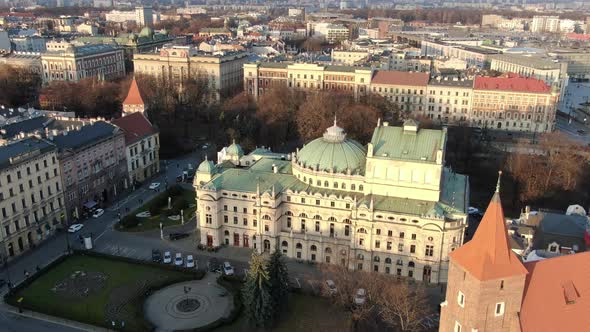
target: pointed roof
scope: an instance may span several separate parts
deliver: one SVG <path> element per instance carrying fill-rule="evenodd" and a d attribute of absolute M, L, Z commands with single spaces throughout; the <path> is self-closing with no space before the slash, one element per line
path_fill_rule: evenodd
<path fill-rule="evenodd" d="M 152 135 L 158 132 L 157 130 L 142 113 L 136 112 L 111 121 L 113 124 L 119 127 L 124 131 L 125 135 L 125 139 L 126 145 L 129 145 L 144 138 Z"/>
<path fill-rule="evenodd" d="M 125 106 L 125 104 L 130 105 L 144 105 L 144 102 L 141 96 L 135 77 L 134 77 L 131 83 L 128 94 L 126 98 L 123 103 Z"/>
<path fill-rule="evenodd" d="M 501 203 L 499 189 L 499 179 L 495 194 L 494 194 L 472 240 L 456 250 L 449 254 L 452 261 L 462 267 L 476 278 L 482 281 L 527 274 L 527 270 L 515 254 L 511 249 L 504 217 L 503 209 Z"/>

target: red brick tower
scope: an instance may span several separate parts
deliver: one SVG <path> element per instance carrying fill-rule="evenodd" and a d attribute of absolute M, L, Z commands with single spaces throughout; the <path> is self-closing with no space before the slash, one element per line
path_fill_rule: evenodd
<path fill-rule="evenodd" d="M 146 107 L 140 92 L 135 78 L 134 77 L 131 83 L 128 94 L 126 98 L 123 103 L 123 116 L 131 114 L 136 112 L 140 112 L 145 115 Z"/>
<path fill-rule="evenodd" d="M 519 316 L 524 290 L 527 271 L 516 255 L 512 252 L 509 242 L 499 191 L 500 177 L 498 183 L 496 191 L 472 240 L 450 254 L 450 261 L 446 299 L 441 305 L 440 332 L 497 332 L 520 331 Z"/>

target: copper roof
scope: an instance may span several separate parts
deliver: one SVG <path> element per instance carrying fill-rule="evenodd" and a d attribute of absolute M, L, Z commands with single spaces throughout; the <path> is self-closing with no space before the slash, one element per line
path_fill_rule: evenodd
<path fill-rule="evenodd" d="M 523 332 L 588 331 L 590 327 L 590 252 L 585 252 L 526 263 L 525 266 L 529 273 L 526 279 L 525 290 L 520 316 L 521 327 Z"/>
<path fill-rule="evenodd" d="M 126 98 L 123 103 L 125 106 L 125 104 L 130 105 L 144 105 L 144 102 L 142 98 L 135 78 L 133 78 L 133 79 L 130 86 L 128 94 Z"/>
<path fill-rule="evenodd" d="M 526 274 L 527 271 L 516 255 L 512 252 L 509 240 L 499 193 L 498 189 L 492 199 L 474 235 L 473 239 L 453 252 L 449 255 L 452 261 L 456 263 L 479 280 L 483 281 L 513 276 Z"/>

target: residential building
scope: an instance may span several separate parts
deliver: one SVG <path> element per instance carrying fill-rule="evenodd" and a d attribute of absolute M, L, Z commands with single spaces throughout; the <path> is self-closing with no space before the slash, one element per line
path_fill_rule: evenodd
<path fill-rule="evenodd" d="M 151 6 L 140 6 L 135 8 L 135 21 L 139 27 L 153 27 L 154 22 L 153 15 L 154 15 L 153 10 Z"/>
<path fill-rule="evenodd" d="M 451 253 L 446 294 L 446 300 L 441 303 L 440 332 L 486 331 L 505 332 L 514 331 L 531 332 L 554 331 L 584 331 L 587 327 L 587 309 L 590 305 L 590 299 L 584 296 L 586 290 L 590 288 L 590 281 L 582 271 L 590 270 L 590 252 L 562 256 L 524 263 L 511 251 L 499 191 L 499 182 L 496 191 L 475 233 L 473 239 Z"/>
<path fill-rule="evenodd" d="M 222 54 L 207 54 L 199 51 L 195 48 L 191 46 L 173 46 L 171 47 L 163 47 L 159 52 L 140 54 L 135 54 L 133 61 L 135 73 L 164 77 L 179 82 L 186 78 L 206 77 L 211 87 L 219 94 L 223 94 L 242 89 L 243 75 L 244 72 L 243 67 L 247 60 L 247 53 L 243 52 L 229 52 Z"/>
<path fill-rule="evenodd" d="M 120 192 L 126 188 L 128 176 L 125 152 L 125 134 L 123 130 L 112 124 L 102 121 L 97 121 L 90 124 L 65 131 L 58 135 L 50 136 L 50 140 L 57 146 L 60 170 L 63 175 L 63 183 L 65 203 L 69 218 L 80 219 L 92 209 L 100 206 L 104 206 L 114 201 Z"/>
<path fill-rule="evenodd" d="M 57 148 L 49 142 L 36 138 L 27 138 L 22 140 L 0 147 L 0 223 L 2 227 L 0 231 L 0 257 L 9 260 L 22 254 L 52 235 L 65 221 L 64 197 L 59 166 L 57 158 Z"/>
<path fill-rule="evenodd" d="M 284 85 L 293 88 L 313 91 L 322 90 L 348 91 L 356 97 L 367 92 L 371 81 L 372 71 L 370 68 L 362 67 L 342 66 L 324 65 L 300 63 L 281 63 L 266 62 L 262 63 L 251 63 L 243 65 L 244 75 L 244 87 L 245 91 L 256 99 L 260 96 L 264 94 L 267 89 L 280 85 Z"/>
<path fill-rule="evenodd" d="M 46 45 L 47 39 L 44 37 L 34 35 L 32 36 L 14 36 L 10 38 L 12 46 L 13 51 L 22 52 L 46 52 Z"/>
<path fill-rule="evenodd" d="M 367 61 L 369 57 L 369 52 L 365 51 L 347 50 L 332 50 L 332 62 L 336 64 L 353 65 Z"/>
<path fill-rule="evenodd" d="M 34 54 L 29 52 L 13 52 L 13 53 L 0 56 L 0 63 L 23 69 L 31 73 L 38 74 L 40 78 L 43 74 L 41 60 L 41 55 L 38 53 Z"/>
<path fill-rule="evenodd" d="M 390 54 L 385 60 L 384 66 L 382 66 L 382 69 L 400 71 L 430 72 L 432 67 L 432 58 L 424 56 L 411 56 L 403 51 L 399 51 Z"/>
<path fill-rule="evenodd" d="M 449 79 L 438 76 L 431 79 L 428 85 L 427 106 L 425 109 L 424 115 L 438 123 L 447 124 L 468 124 L 468 119 L 472 106 L 473 87 L 474 81 L 462 78 Z"/>
<path fill-rule="evenodd" d="M 579 79 L 586 79 L 590 78 L 590 57 L 588 57 L 588 52 L 584 50 L 570 49 L 559 49 L 557 50 L 551 50 L 548 54 L 558 61 L 567 63 L 567 73 L 569 77 Z"/>
<path fill-rule="evenodd" d="M 530 77 L 545 81 L 545 83 L 559 87 L 565 84 L 563 81 L 568 79 L 567 72 L 567 62 L 556 62 L 550 58 L 540 56 L 528 55 L 505 54 L 495 55 L 490 57 L 490 69 L 506 73 L 515 73 L 524 77 Z"/>
<path fill-rule="evenodd" d="M 333 43 L 349 39 L 349 35 L 350 33 L 349 28 L 341 24 L 325 23 L 324 22 L 320 23 L 308 22 L 308 31 L 310 31 L 309 35 L 317 37 L 322 38 L 329 43 Z"/>
<path fill-rule="evenodd" d="M 125 142 L 127 169 L 129 184 L 135 184 L 143 182 L 149 179 L 159 173 L 159 135 L 158 131 L 149 121 L 146 117 L 143 112 L 134 112 L 136 113 L 127 114 L 120 118 L 113 120 L 112 123 L 122 129 L 125 134 Z"/>
<path fill-rule="evenodd" d="M 47 43 L 48 51 L 40 56 L 43 68 L 43 82 L 48 83 L 52 81 L 71 81 L 75 82 L 85 78 L 97 78 L 103 80 L 110 80 L 125 76 L 124 54 L 122 49 L 107 45 L 85 45 L 79 46 L 65 42 L 55 42 L 53 43 Z"/>
<path fill-rule="evenodd" d="M 381 95 L 398 105 L 401 111 L 408 113 L 421 113 L 425 110 L 427 89 L 429 78 L 429 73 L 408 72 L 398 71 L 376 71 L 371 80 L 370 91 L 374 94 Z"/>
<path fill-rule="evenodd" d="M 494 54 L 499 54 L 499 51 L 480 47 L 478 46 L 474 46 L 455 44 L 446 42 L 430 41 L 425 40 L 421 42 L 421 55 L 425 56 L 436 57 L 453 58 L 463 60 L 467 63 L 468 68 L 473 67 L 483 69 L 489 67 L 489 57 Z"/>
<path fill-rule="evenodd" d="M 542 33 L 546 32 L 551 33 L 556 33 L 560 32 L 559 27 L 560 21 L 558 16 L 534 16 L 530 27 L 530 31 L 534 33 Z"/>
<path fill-rule="evenodd" d="M 199 164 L 194 184 L 196 191 L 200 237 L 201 244 L 209 246 L 225 245 L 254 248 L 258 253 L 279 250 L 288 257 L 303 261 L 318 262 L 342 265 L 354 270 L 372 271 L 407 277 L 431 283 L 447 282 L 448 254 L 462 244 L 469 196 L 468 178 L 444 166 L 447 132 L 443 130 L 422 129 L 413 120 L 407 120 L 402 127 L 393 127 L 385 123 L 378 123 L 371 141 L 366 147 L 346 137 L 346 133 L 334 123 L 322 136 L 308 143 L 294 153 L 286 155 L 259 149 L 246 156 L 241 147 L 234 143 L 225 150 L 225 158 L 215 165 L 209 159 Z"/>
<path fill-rule="evenodd" d="M 536 229 L 534 236 L 532 249 L 544 250 L 550 253 L 558 254 L 560 253 L 567 254 L 571 252 L 578 252 L 585 251 L 590 248 L 590 222 L 584 210 L 579 213 L 565 212 L 565 214 L 545 211 L 529 211 L 527 206 L 527 211 L 521 215 L 522 223 L 528 226 Z"/>
<path fill-rule="evenodd" d="M 485 77 L 479 76 L 475 78 L 471 112 L 468 116 L 471 126 L 512 131 L 526 131 L 540 133 L 553 131 L 555 124 L 556 107 L 559 94 L 543 81 L 537 79 L 523 77 L 511 74 L 498 77 Z"/>
<path fill-rule="evenodd" d="M 226 36 L 231 38 L 233 35 L 232 31 L 228 29 L 224 28 L 203 28 L 199 30 L 198 35 L 200 37 L 205 37 L 222 36 Z"/>

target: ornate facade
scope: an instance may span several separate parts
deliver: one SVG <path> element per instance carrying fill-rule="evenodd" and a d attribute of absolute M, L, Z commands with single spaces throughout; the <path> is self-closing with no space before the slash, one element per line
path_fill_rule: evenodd
<path fill-rule="evenodd" d="M 235 143 L 226 149 L 223 160 L 216 165 L 207 159 L 198 167 L 194 184 L 197 194 L 198 224 L 202 244 L 210 246 L 226 245 L 255 248 L 258 252 L 280 250 L 289 257 L 301 260 L 339 264 L 355 269 L 388 273 L 436 283 L 446 281 L 448 266 L 448 253 L 462 244 L 469 196 L 468 177 L 454 173 L 444 165 L 446 130 L 421 129 L 416 122 L 409 120 L 401 127 L 391 127 L 386 122 L 376 127 L 371 142 L 365 146 L 346 137 L 344 130 L 335 125 L 327 129 L 323 137 L 313 140 L 292 154 L 273 153 L 265 149 L 256 149 L 248 155 Z"/>

